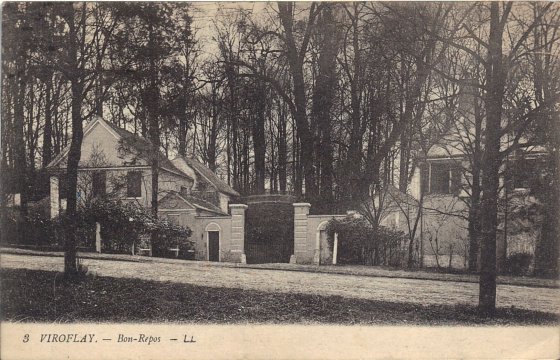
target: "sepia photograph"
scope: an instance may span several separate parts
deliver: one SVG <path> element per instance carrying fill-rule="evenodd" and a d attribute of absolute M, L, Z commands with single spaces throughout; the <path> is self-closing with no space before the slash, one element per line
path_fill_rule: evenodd
<path fill-rule="evenodd" d="M 560 3 L 540 1 L 438 2 L 285 2 L 146 2 L 24 2 L 2 2 L 1 51 L 0 266 L 0 356 L 4 359 L 176 359 L 560 358 Z"/>

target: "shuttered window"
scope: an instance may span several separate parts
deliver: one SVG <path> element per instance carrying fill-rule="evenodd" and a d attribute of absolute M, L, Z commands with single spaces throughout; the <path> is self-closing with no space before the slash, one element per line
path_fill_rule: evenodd
<path fill-rule="evenodd" d="M 141 197 L 141 183 L 142 175 L 140 171 L 129 171 L 127 174 L 127 197 Z"/>
<path fill-rule="evenodd" d="M 96 197 L 105 196 L 106 194 L 106 172 L 102 171 L 95 171 L 97 172 L 93 172 L 92 179 L 92 186 L 93 196 Z"/>
<path fill-rule="evenodd" d="M 431 166 L 430 192 L 434 194 L 448 194 L 450 190 L 450 169 L 448 164 L 444 164 L 433 163 Z"/>

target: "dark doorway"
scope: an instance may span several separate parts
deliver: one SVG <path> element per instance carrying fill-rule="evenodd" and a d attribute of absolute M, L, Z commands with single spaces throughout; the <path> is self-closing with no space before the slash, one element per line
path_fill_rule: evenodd
<path fill-rule="evenodd" d="M 213 261 L 218 262 L 219 260 L 219 231 L 208 231 L 208 245 L 209 261 Z"/>

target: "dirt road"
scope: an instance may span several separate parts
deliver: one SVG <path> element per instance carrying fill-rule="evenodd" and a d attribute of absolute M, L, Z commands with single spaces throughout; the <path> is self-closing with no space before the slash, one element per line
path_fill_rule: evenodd
<path fill-rule="evenodd" d="M 249 289 L 270 292 L 292 292 L 323 295 L 337 295 L 345 297 L 424 304 L 476 304 L 478 300 L 478 284 L 461 282 L 378 277 L 275 270 L 268 270 L 215 266 L 210 263 L 202 262 L 169 263 L 161 262 L 136 262 L 87 259 L 82 261 L 91 271 L 101 276 L 129 278 L 182 283 L 207 286 Z M 549 312 L 560 313 L 560 289 L 527 287 L 510 285 L 497 285 L 497 302 L 499 307 L 513 307 Z M 0 266 L 7 268 L 22 268 L 40 270 L 51 270 L 62 271 L 64 261 L 59 257 L 0 254 Z"/>

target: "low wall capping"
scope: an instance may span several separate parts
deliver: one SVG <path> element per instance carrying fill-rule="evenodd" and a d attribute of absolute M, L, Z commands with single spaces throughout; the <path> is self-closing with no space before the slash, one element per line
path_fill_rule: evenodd
<path fill-rule="evenodd" d="M 250 195 L 243 198 L 242 202 L 248 204 L 252 204 L 273 203 L 277 204 L 280 203 L 289 204 L 293 204 L 296 200 L 295 196 L 291 195 L 283 194 L 262 194 L 260 195 Z"/>
<path fill-rule="evenodd" d="M 232 209 L 246 209 L 249 207 L 245 204 L 229 204 L 229 208 Z"/>
<path fill-rule="evenodd" d="M 322 218 L 326 217 L 333 218 L 345 218 L 348 216 L 346 215 L 341 215 L 343 214 L 336 215 L 332 215 L 326 214 L 328 215 L 308 215 L 308 218 Z"/>

